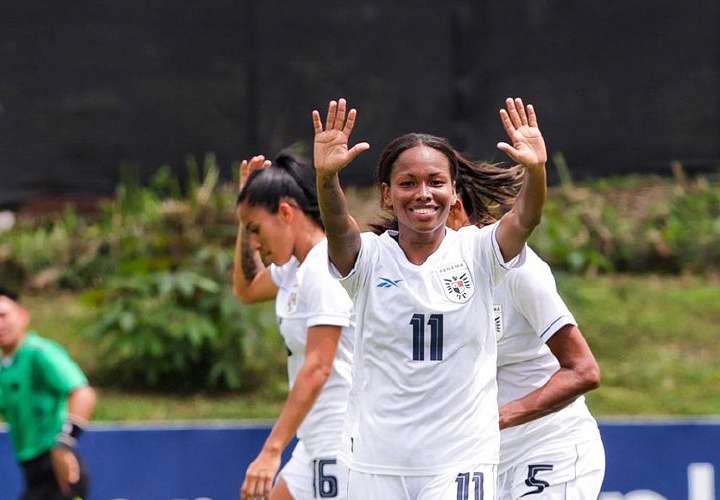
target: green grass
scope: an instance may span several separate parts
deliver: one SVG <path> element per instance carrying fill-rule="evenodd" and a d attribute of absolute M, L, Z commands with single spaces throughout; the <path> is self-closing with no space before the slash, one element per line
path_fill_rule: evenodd
<path fill-rule="evenodd" d="M 620 276 L 587 279 L 575 276 L 558 276 L 559 287 L 575 314 L 601 366 L 603 377 L 602 387 L 588 396 L 589 404 L 595 413 L 602 416 L 619 415 L 720 415 L 720 341 L 720 280 L 694 277 Z"/>
<path fill-rule="evenodd" d="M 666 415 L 683 416 L 720 415 L 720 279 L 716 278 L 631 275 L 584 277 L 573 275 L 557 275 L 558 286 L 577 318 L 601 366 L 603 374 L 602 387 L 588 396 L 592 411 L 599 417 Z M 96 420 L 127 421 L 210 419 L 269 419 L 278 415 L 286 393 L 281 387 L 266 387 L 254 394 L 183 394 L 177 395 L 123 391 L 100 387 Z M 64 344 L 79 363 L 90 372 L 103 361 L 96 357 L 94 346 L 79 334 L 91 313 L 74 294 L 28 297 L 25 302 L 33 312 L 33 326 L 43 334 Z"/>

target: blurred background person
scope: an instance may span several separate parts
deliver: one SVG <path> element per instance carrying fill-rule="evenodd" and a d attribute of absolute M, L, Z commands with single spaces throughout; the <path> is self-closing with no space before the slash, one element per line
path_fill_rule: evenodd
<path fill-rule="evenodd" d="M 22 468 L 26 482 L 22 500 L 57 500 L 86 498 L 88 490 L 88 475 L 75 450 L 76 444 L 95 407 L 96 397 L 83 372 L 62 347 L 27 330 L 31 313 L 20 304 L 18 294 L 11 290 L 0 288 L 0 348 L 3 352 L 0 367 L 0 413 L 8 424 L 17 459 Z"/>

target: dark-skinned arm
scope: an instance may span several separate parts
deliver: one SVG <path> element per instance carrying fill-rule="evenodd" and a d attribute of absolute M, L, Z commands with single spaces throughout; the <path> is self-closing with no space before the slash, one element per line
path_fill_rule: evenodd
<path fill-rule="evenodd" d="M 569 405 L 581 395 L 600 386 L 600 369 L 587 343 L 579 329 L 573 325 L 569 324 L 564 326 L 559 330 L 548 340 L 547 345 L 558 360 L 560 367 L 543 386 L 533 391 L 521 398 L 507 403 L 500 408 L 500 429 L 523 424 L 555 412 Z"/>

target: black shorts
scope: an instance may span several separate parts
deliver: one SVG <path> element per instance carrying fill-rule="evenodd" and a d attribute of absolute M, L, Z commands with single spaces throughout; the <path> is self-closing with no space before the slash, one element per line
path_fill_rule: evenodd
<path fill-rule="evenodd" d="M 73 451 L 80 465 L 80 480 L 71 486 L 71 493 L 68 497 L 63 495 L 57 482 L 52 465 L 49 451 L 27 461 L 21 462 L 26 484 L 24 492 L 20 498 L 23 500 L 74 500 L 87 498 L 89 481 L 84 465 L 76 453 Z"/>

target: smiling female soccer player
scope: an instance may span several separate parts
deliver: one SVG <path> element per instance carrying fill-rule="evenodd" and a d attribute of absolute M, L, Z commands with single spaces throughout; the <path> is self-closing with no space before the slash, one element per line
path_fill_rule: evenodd
<path fill-rule="evenodd" d="M 522 260 L 526 240 L 540 220 L 546 193 L 545 146 L 532 105 L 526 108 L 520 99 L 508 99 L 500 117 L 512 144 L 498 143 L 498 147 L 525 168 L 524 185 L 514 207 L 497 223 L 481 229 L 469 227 L 456 232 L 445 227 L 450 209 L 455 202 L 459 164 L 455 151 L 445 139 L 422 134 L 409 134 L 391 141 L 381 155 L 378 171 L 383 203 L 397 218 L 397 230 L 378 235 L 361 232 L 349 213 L 337 174 L 370 145 L 363 143 L 347 148 L 357 114 L 353 108 L 348 114 L 345 99 L 330 102 L 325 126 L 314 110 L 315 156 L 319 202 L 328 240 L 329 259 L 355 304 L 357 320 L 354 374 L 345 433 L 348 441 L 340 452 L 350 468 L 348 498 L 355 499 L 465 500 L 494 498 L 499 444 L 496 378 L 496 344 L 492 321 L 492 288 Z"/>

